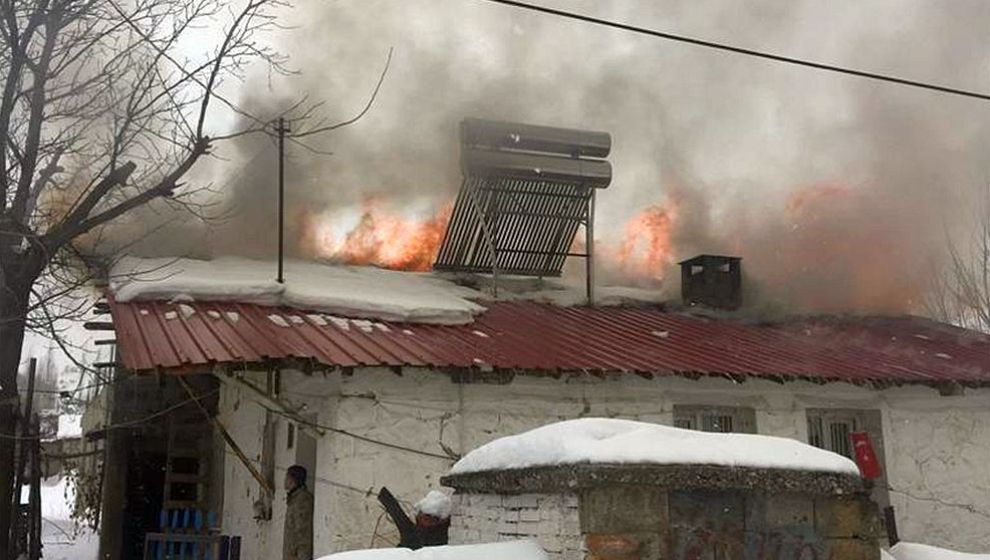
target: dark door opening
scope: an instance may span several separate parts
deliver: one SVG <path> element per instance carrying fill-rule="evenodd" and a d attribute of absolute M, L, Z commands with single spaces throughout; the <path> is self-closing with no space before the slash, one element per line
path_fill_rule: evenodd
<path fill-rule="evenodd" d="M 161 437 L 137 431 L 130 438 L 127 479 L 125 496 L 123 536 L 123 558 L 141 558 L 143 554 L 145 533 L 158 531 L 160 513 L 163 507 L 163 481 L 166 459 Z"/>

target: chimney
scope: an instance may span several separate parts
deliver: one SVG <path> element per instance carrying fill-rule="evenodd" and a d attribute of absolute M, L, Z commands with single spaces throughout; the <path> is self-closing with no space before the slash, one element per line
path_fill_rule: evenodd
<path fill-rule="evenodd" d="M 734 310 L 739 308 L 742 304 L 741 281 L 741 258 L 716 255 L 700 255 L 693 258 L 680 262 L 682 282 L 682 299 L 686 306 L 701 305 L 715 309 Z"/>

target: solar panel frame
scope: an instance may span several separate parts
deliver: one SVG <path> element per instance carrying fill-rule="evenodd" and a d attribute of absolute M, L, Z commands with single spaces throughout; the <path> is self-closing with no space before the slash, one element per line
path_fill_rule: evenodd
<path fill-rule="evenodd" d="M 559 277 L 568 256 L 586 257 L 585 253 L 577 253 L 571 250 L 579 228 L 588 224 L 590 207 L 589 203 L 595 187 L 567 181 L 546 181 L 501 177 L 478 177 L 467 175 L 457 196 L 445 237 L 433 268 L 441 271 L 551 277 Z"/>

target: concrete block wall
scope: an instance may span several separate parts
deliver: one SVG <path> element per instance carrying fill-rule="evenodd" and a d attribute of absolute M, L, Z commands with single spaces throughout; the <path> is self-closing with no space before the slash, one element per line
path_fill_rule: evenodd
<path fill-rule="evenodd" d="M 529 538 L 539 543 L 547 552 L 551 560 L 578 560 L 584 557 L 578 498 L 572 494 L 523 494 L 519 495 L 471 494 L 458 493 L 453 496 L 453 508 L 450 535 L 450 544 L 465 544 L 491 542 Z"/>
<path fill-rule="evenodd" d="M 740 560 L 879 560 L 882 533 L 877 505 L 865 493 L 824 495 L 797 491 L 771 492 L 761 489 L 712 490 L 708 489 L 679 490 L 640 483 L 595 485 L 560 494 L 548 488 L 545 493 L 511 494 L 500 490 L 497 474 L 488 481 L 494 485 L 484 489 L 462 487 L 453 497 L 451 544 L 468 544 L 530 538 L 541 544 L 554 560 L 716 560 L 730 558 Z"/>

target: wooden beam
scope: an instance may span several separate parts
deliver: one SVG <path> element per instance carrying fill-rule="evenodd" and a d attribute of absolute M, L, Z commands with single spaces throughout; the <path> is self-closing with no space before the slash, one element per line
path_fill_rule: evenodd
<path fill-rule="evenodd" d="M 214 416 L 210 414 L 200 401 L 200 397 L 182 376 L 177 376 L 176 379 L 199 409 L 214 426 L 214 427 L 220 431 L 226 442 L 260 485 L 270 496 L 274 496 L 274 489 L 255 467 L 230 434 L 223 424 Z"/>

